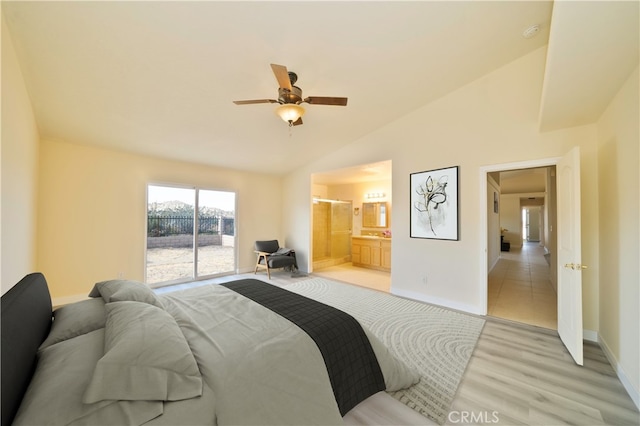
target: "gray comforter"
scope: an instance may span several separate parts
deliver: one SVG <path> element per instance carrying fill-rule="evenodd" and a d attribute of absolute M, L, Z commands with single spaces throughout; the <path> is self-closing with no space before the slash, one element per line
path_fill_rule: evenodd
<path fill-rule="evenodd" d="M 147 424 L 152 425 L 223 424 L 341 424 L 342 420 L 331 387 L 323 358 L 314 341 L 297 326 L 266 308 L 224 287 L 209 285 L 158 296 L 142 285 L 127 281 L 107 281 L 96 285 L 89 300 L 66 306 L 56 311 L 51 333 L 40 349 L 38 367 L 16 418 L 15 424 Z M 388 391 L 409 387 L 418 380 L 417 376 L 391 355 L 377 339 L 365 330 L 380 364 Z"/>

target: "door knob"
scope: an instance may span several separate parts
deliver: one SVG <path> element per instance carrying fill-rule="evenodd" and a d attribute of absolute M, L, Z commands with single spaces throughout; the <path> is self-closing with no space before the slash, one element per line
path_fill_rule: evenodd
<path fill-rule="evenodd" d="M 580 264 L 568 263 L 569 264 L 565 264 L 564 267 L 569 269 L 578 270 L 586 269 L 589 268 L 585 265 Z"/>

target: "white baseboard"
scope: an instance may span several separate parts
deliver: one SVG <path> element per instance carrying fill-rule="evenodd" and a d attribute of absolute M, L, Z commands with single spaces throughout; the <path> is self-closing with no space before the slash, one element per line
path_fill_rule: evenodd
<path fill-rule="evenodd" d="M 596 331 L 591 330 L 583 329 L 583 339 L 591 342 L 598 343 L 599 343 L 598 334 Z"/>
<path fill-rule="evenodd" d="M 392 285 L 390 293 L 397 296 L 415 300 L 452 309 L 478 315 L 482 315 L 479 311 L 477 306 L 468 305 L 459 303 L 452 302 L 451 300 L 428 296 L 421 293 L 411 291 L 394 289 Z"/>
<path fill-rule="evenodd" d="M 617 359 L 613 354 L 611 350 L 605 340 L 598 334 L 598 342 L 621 382 L 634 403 L 640 411 L 640 394 L 639 390 L 635 388 L 622 367 L 619 363 Z"/>
<path fill-rule="evenodd" d="M 489 269 L 489 271 L 492 271 L 495 266 L 496 266 L 500 259 L 499 255 Z"/>

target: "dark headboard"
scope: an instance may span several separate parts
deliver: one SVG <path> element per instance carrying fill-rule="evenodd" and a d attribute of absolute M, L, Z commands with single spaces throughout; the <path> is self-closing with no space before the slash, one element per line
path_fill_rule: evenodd
<path fill-rule="evenodd" d="M 32 273 L 25 277 L 1 297 L 1 425 L 10 425 L 13 420 L 35 370 L 37 358 L 37 350 L 50 331 L 52 320 L 52 302 L 46 281 L 42 273 Z"/>

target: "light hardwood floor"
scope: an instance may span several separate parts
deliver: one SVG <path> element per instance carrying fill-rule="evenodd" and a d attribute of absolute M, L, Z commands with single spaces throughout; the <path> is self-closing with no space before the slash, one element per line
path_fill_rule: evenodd
<path fill-rule="evenodd" d="M 556 331 L 497 319 L 488 318 L 475 350 L 461 382 L 451 413 L 463 412 L 496 414 L 498 424 L 557 425 L 563 424 L 586 425 L 640 425 L 640 414 L 612 368 L 601 348 L 596 343 L 584 342 L 584 367 L 576 365 L 562 344 Z M 450 414 L 451 424 L 455 423 L 456 417 Z"/>
<path fill-rule="evenodd" d="M 485 317 L 486 323 L 470 361 L 463 376 L 450 412 L 448 424 L 557 425 L 569 424 L 589 426 L 596 425 L 640 425 L 640 414 L 615 373 L 601 348 L 596 343 L 584 342 L 584 366 L 577 366 L 559 339 L 557 331 L 492 317 Z M 207 281 L 222 282 L 240 278 L 257 278 L 283 287 L 301 280 L 318 277 L 316 274 L 295 276 L 281 270 L 272 272 L 272 279 L 268 280 L 265 273 L 234 275 Z M 175 287 L 194 285 L 186 284 Z"/>
<path fill-rule="evenodd" d="M 586 425 L 640 425 L 640 414 L 601 349 L 596 343 L 584 342 L 584 366 L 577 366 L 557 335 L 557 317 L 556 294 L 549 279 L 549 268 L 542 248 L 536 243 L 527 243 L 523 248 L 504 253 L 489 278 L 489 314 L 496 317 L 484 317 L 487 321 L 458 390 L 457 396 L 452 405 L 448 424 L 461 424 L 464 415 L 475 424 L 489 423 L 511 425 L 558 425 L 563 424 Z M 334 267 L 328 271 L 327 278 L 350 282 L 372 282 L 371 277 L 346 264 L 342 269 Z"/>

